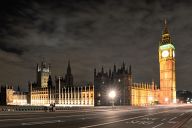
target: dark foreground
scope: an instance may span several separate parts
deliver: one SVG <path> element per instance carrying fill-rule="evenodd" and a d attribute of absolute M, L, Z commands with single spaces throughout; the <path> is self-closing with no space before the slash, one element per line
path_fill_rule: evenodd
<path fill-rule="evenodd" d="M 9 128 L 173 128 L 186 127 L 186 123 L 188 128 L 192 128 L 192 124 L 189 121 L 192 115 L 192 105 L 181 105 L 179 106 L 158 106 L 146 108 L 140 108 L 134 109 L 130 107 L 125 107 L 110 109 L 112 108 L 95 108 L 80 110 L 70 110 L 51 112 L 0 112 L 0 127 L 4 128 L 8 127 Z"/>

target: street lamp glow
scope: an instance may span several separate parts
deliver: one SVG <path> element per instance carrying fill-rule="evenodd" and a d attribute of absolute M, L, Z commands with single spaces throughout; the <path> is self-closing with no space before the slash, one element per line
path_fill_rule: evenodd
<path fill-rule="evenodd" d="M 168 98 L 166 96 L 165 101 L 166 102 L 168 102 Z"/>
<path fill-rule="evenodd" d="M 149 96 L 148 99 L 150 102 L 153 101 L 153 97 L 151 96 Z"/>
<path fill-rule="evenodd" d="M 117 93 L 113 90 L 109 92 L 109 97 L 113 99 L 115 98 L 116 94 Z"/>
<path fill-rule="evenodd" d="M 177 103 L 177 100 L 175 99 L 173 99 L 173 103 Z"/>
<path fill-rule="evenodd" d="M 110 99 L 111 97 L 112 107 L 113 109 L 114 106 L 114 100 L 116 96 L 116 92 L 113 90 L 111 90 L 108 95 L 109 97 Z"/>

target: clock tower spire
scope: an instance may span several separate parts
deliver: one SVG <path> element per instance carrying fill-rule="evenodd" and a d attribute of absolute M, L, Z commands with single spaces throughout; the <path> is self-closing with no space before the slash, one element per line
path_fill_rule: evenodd
<path fill-rule="evenodd" d="M 164 27 L 163 34 L 169 34 L 168 30 L 167 19 L 165 19 L 164 22 Z"/>
<path fill-rule="evenodd" d="M 168 29 L 167 21 L 165 18 L 163 31 L 162 33 L 162 37 L 160 41 L 159 50 L 159 56 L 160 74 L 160 92 L 161 90 L 160 97 L 160 101 L 158 101 L 162 104 L 166 104 L 175 103 L 176 101 L 176 85 L 175 68 L 175 48 L 172 42 Z"/>
<path fill-rule="evenodd" d="M 162 33 L 162 37 L 160 43 L 160 45 L 166 44 L 170 44 L 168 43 L 172 44 L 171 38 L 168 30 L 167 20 L 165 18 L 163 32 Z"/>

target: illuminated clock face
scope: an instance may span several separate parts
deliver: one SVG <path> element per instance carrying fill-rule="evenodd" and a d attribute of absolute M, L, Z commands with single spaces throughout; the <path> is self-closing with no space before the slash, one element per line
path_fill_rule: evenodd
<path fill-rule="evenodd" d="M 169 56 L 169 52 L 170 51 L 166 50 L 162 52 L 162 57 L 168 57 Z"/>
<path fill-rule="evenodd" d="M 173 50 L 173 57 L 175 57 L 175 52 Z"/>

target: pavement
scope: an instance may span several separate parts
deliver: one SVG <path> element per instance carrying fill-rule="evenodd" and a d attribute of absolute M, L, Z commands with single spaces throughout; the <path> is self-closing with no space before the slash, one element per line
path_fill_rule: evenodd
<path fill-rule="evenodd" d="M 180 128 L 192 128 L 192 118 L 191 118 Z"/>
<path fill-rule="evenodd" d="M 70 110 L 51 112 L 37 111 L 39 112 L 0 112 L 0 128 L 192 128 L 192 105 L 170 105 L 168 106 L 161 106 L 139 107 L 100 107 L 74 110 Z"/>

